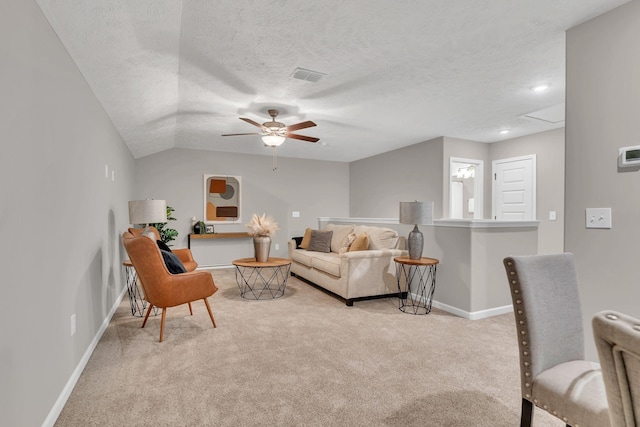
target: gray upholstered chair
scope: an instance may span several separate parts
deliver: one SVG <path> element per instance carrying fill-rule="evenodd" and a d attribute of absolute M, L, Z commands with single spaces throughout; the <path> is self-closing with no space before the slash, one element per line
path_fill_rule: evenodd
<path fill-rule="evenodd" d="M 592 321 L 594 337 L 600 360 L 610 411 L 611 425 L 615 427 L 635 427 L 640 425 L 640 320 L 624 314 L 611 311 L 603 311 L 595 315 Z"/>
<path fill-rule="evenodd" d="M 610 425 L 606 395 L 599 364 L 584 360 L 584 344 L 583 321 L 575 267 L 572 254 L 564 254 L 506 257 L 504 261 L 513 302 L 519 348 L 522 402 L 521 427 L 531 426 L 534 405 L 545 410 L 573 427 L 606 427 Z"/>

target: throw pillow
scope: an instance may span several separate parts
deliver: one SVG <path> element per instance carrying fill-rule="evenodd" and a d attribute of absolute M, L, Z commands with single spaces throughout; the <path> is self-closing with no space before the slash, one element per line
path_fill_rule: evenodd
<path fill-rule="evenodd" d="M 302 241 L 299 246 L 299 247 L 303 249 L 307 249 L 309 245 L 311 237 L 311 232 L 313 231 L 309 228 L 306 228 L 305 233 L 303 237 Z"/>
<path fill-rule="evenodd" d="M 160 250 L 164 250 L 170 252 L 172 252 L 168 245 L 164 242 L 161 240 L 157 240 L 157 244 Z"/>
<path fill-rule="evenodd" d="M 331 240 L 333 232 L 332 231 L 328 231 L 312 230 L 309 245 L 307 249 L 309 251 L 314 251 L 327 253 L 331 252 Z"/>
<path fill-rule="evenodd" d="M 344 239 L 338 252 L 340 254 L 342 254 L 349 251 L 350 246 L 352 245 L 356 238 L 356 234 L 352 232 L 347 236 Z"/>
<path fill-rule="evenodd" d="M 178 257 L 174 253 L 164 250 L 159 250 L 162 254 L 165 264 L 170 273 L 174 274 L 178 274 L 188 272 L 184 266 Z"/>
<path fill-rule="evenodd" d="M 369 248 L 369 238 L 366 232 L 364 232 L 359 235 L 356 238 L 349 248 L 349 252 L 354 251 L 359 251 L 368 250 Z"/>

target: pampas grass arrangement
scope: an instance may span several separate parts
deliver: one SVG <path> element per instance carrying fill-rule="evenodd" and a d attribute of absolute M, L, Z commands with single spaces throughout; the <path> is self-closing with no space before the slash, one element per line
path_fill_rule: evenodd
<path fill-rule="evenodd" d="M 273 236 L 278 229 L 279 231 L 278 225 L 272 216 L 266 216 L 264 213 L 260 216 L 254 213 L 249 221 L 246 225 L 249 230 L 248 234 L 252 236 Z"/>

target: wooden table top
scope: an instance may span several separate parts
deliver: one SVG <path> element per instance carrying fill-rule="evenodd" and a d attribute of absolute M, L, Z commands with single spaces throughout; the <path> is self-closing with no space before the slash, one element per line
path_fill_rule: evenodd
<path fill-rule="evenodd" d="M 291 263 L 291 259 L 281 258 L 276 258 L 270 257 L 267 262 L 257 262 L 255 258 L 251 257 L 252 258 L 245 258 L 239 259 L 232 261 L 233 265 L 245 267 L 278 267 L 287 265 Z"/>
<path fill-rule="evenodd" d="M 422 258 L 415 260 L 410 259 L 408 256 L 404 256 L 400 257 L 394 257 L 394 261 L 402 264 L 422 266 L 427 266 L 436 265 L 440 262 L 438 259 L 422 257 Z"/>

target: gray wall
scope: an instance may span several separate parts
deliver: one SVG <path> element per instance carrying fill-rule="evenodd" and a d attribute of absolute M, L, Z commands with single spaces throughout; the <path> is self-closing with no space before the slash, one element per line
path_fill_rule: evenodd
<path fill-rule="evenodd" d="M 123 256 L 119 236 L 127 221 L 127 201 L 131 195 L 134 161 L 104 111 L 34 1 L 4 0 L 0 9 L 0 51 L 2 59 L 0 86 L 0 125 L 2 152 L 0 159 L 0 226 L 3 293 L 0 306 L 0 426 L 41 426 L 124 288 L 121 267 Z M 75 312 L 77 320 L 77 333 L 70 337 L 70 318 Z M 115 171 L 115 183 L 105 177 L 105 164 Z"/>
<path fill-rule="evenodd" d="M 492 161 L 508 158 L 536 154 L 537 177 L 536 188 L 537 192 L 536 209 L 536 217 L 539 222 L 538 253 L 559 253 L 564 251 L 564 199 L 565 129 L 561 128 L 549 131 L 493 143 L 488 145 Z M 549 211 L 556 211 L 556 221 L 549 220 Z M 488 170 L 491 174 L 491 161 Z M 491 212 L 491 204 L 489 204 L 489 215 Z M 491 189 L 491 180 L 488 185 Z"/>
<path fill-rule="evenodd" d="M 349 204 L 349 216 L 354 217 L 377 218 L 397 218 L 399 214 L 399 201 L 434 201 L 434 217 L 439 219 L 442 215 L 442 210 L 443 138 L 437 138 L 432 140 L 353 162 L 349 164 L 350 177 L 349 186 L 350 199 Z"/>
<path fill-rule="evenodd" d="M 265 213 L 274 217 L 280 228 L 272 242 L 271 256 L 287 257 L 287 242 L 291 237 L 303 235 L 306 228 L 317 228 L 317 218 L 321 216 L 349 216 L 349 167 L 347 163 L 283 158 L 278 158 L 278 171 L 272 171 L 272 157 L 175 148 L 136 160 L 135 198 L 165 199 L 169 205 L 175 208 L 174 217 L 178 219 L 169 224 L 179 232 L 175 247 L 186 247 L 192 217 L 203 219 L 203 174 L 241 175 L 242 181 L 242 223 L 215 225 L 215 232 L 248 231 L 245 225 L 253 213 Z M 244 253 L 243 257 L 252 256 L 252 252 L 246 254 L 246 247 L 237 248 L 242 242 L 226 242 L 208 240 L 197 242 L 198 249 L 204 246 L 209 247 L 210 252 L 202 252 L 204 258 L 195 260 L 206 265 L 217 265 L 215 248 L 228 243 L 234 246 L 231 250 L 237 250 Z M 300 211 L 300 218 L 292 218 L 292 211 Z M 279 251 L 274 250 L 276 242 L 280 247 Z"/>
<path fill-rule="evenodd" d="M 567 34 L 567 88 L 565 249 L 575 254 L 581 290 L 588 357 L 595 359 L 597 355 L 593 342 L 590 321 L 595 312 L 605 309 L 615 309 L 640 318 L 640 283 L 638 272 L 640 229 L 638 222 L 640 215 L 640 170 L 617 170 L 617 154 L 620 147 L 640 144 L 640 56 L 636 53 L 640 42 L 640 1 L 632 1 L 610 12 L 571 29 Z M 612 229 L 585 229 L 585 209 L 593 207 L 612 207 Z"/>

